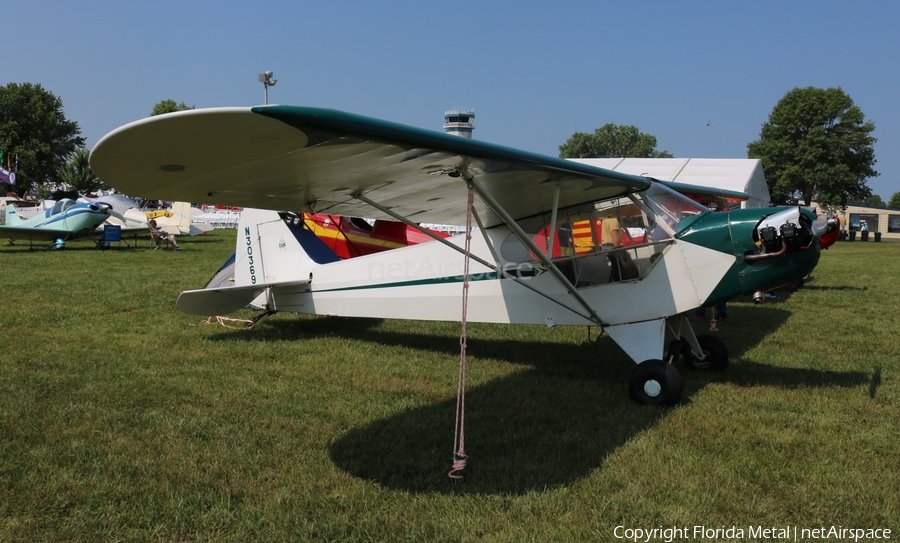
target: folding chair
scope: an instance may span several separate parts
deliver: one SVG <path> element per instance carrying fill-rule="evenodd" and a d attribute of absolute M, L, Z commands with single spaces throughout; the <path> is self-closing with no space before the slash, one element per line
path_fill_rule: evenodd
<path fill-rule="evenodd" d="M 168 250 L 171 249 L 171 242 L 169 238 L 165 233 L 160 233 L 163 235 L 157 235 L 150 227 L 151 245 L 154 251 L 164 245 L 164 250 Z"/>

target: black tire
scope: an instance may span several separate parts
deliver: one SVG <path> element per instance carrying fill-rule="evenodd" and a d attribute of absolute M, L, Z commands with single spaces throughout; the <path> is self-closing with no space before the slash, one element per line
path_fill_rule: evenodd
<path fill-rule="evenodd" d="M 651 359 L 638 364 L 629 378 L 629 391 L 633 399 L 639 403 L 647 405 L 674 405 L 680 401 L 683 388 L 683 382 L 679 373 L 671 364 L 667 364 L 661 360 Z"/>
<path fill-rule="evenodd" d="M 671 340 L 664 356 L 664 360 L 670 362 L 677 360 L 690 351 L 690 346 L 688 342 L 682 338 Z"/>
<path fill-rule="evenodd" d="M 700 369 L 721 370 L 727 367 L 729 360 L 729 356 L 727 348 L 723 342 L 717 337 L 710 335 L 699 335 L 697 340 L 704 355 L 704 359 L 698 358 L 692 351 L 685 354 L 685 362 L 688 367 L 692 369 Z"/>

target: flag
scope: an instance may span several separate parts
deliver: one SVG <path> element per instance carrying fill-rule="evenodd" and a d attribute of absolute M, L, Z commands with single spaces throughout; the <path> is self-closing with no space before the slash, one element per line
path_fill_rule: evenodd
<path fill-rule="evenodd" d="M 11 172 L 0 165 L 0 182 L 7 183 L 14 186 L 16 183 L 16 177 L 15 173 Z"/>

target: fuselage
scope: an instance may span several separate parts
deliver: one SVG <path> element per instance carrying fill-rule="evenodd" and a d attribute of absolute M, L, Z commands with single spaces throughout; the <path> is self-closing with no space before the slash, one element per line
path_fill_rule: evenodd
<path fill-rule="evenodd" d="M 64 199 L 57 202 L 53 207 L 23 221 L 16 216 L 14 208 L 7 211 L 7 225 L 0 228 L 1 236 L 11 239 L 49 239 L 78 237 L 92 232 L 109 217 L 109 206 L 90 203 L 78 203 L 69 199 Z"/>
<path fill-rule="evenodd" d="M 253 256 L 252 265 L 239 249 L 235 265 L 236 284 L 281 283 L 308 277 L 309 283 L 295 289 L 281 289 L 270 301 L 272 310 L 348 316 L 453 321 L 461 319 L 463 280 L 468 282 L 467 318 L 472 321 L 558 325 L 617 325 L 663 318 L 738 296 L 787 284 L 807 275 L 818 262 L 819 244 L 810 227 L 815 217 L 801 209 L 795 213 L 789 207 L 713 212 L 701 209 L 682 218 L 670 235 L 656 237 L 649 232 L 636 242 L 605 251 L 599 242 L 587 252 L 583 243 L 566 254 L 551 254 L 548 258 L 566 280 L 562 281 L 504 224 L 473 234 L 469 277 L 463 277 L 464 255 L 446 244 L 431 242 L 339 261 L 283 260 L 285 235 L 256 232 L 251 224 L 240 226 L 238 245 L 248 247 Z M 806 233 L 781 254 L 767 253 L 757 231 L 764 219 L 788 212 Z M 465 234 L 447 239 L 449 245 L 459 248 L 464 246 Z M 613 270 L 619 262 L 627 262 L 630 273 L 618 274 Z M 534 229 L 547 237 L 547 227 Z M 554 233 L 554 248 L 562 234 Z"/>

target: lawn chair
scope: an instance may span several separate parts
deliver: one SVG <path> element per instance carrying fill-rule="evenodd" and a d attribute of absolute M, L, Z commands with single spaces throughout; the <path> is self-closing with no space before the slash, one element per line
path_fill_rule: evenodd
<path fill-rule="evenodd" d="M 149 228 L 151 239 L 151 245 L 154 250 L 159 249 L 162 245 L 164 248 L 164 250 L 171 250 L 171 241 L 167 235 L 163 232 L 159 235 L 155 233 L 152 227 Z"/>

